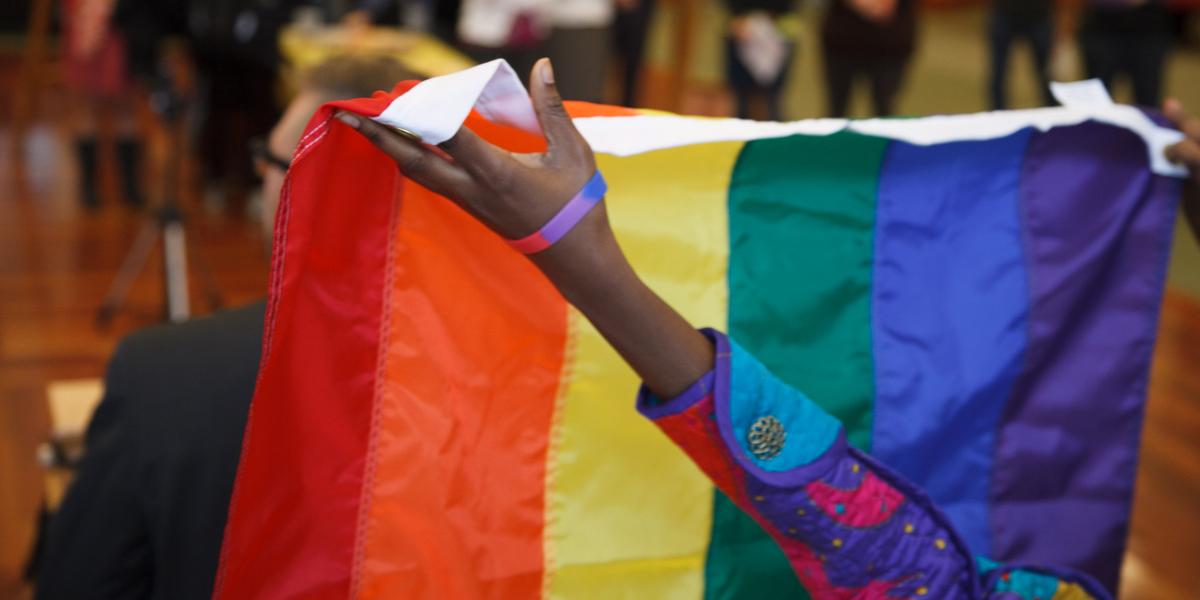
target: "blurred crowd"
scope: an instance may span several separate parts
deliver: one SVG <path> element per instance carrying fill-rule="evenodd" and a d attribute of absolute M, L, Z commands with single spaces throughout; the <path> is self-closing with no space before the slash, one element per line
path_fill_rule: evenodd
<path fill-rule="evenodd" d="M 61 0 L 66 80 L 78 93 L 74 122 L 76 151 L 81 172 L 80 201 L 88 209 L 98 206 L 96 121 L 105 117 L 115 124 L 115 152 L 124 200 L 137 207 L 145 203 L 138 173 L 143 153 L 133 107 L 148 90 L 182 93 L 187 105 L 189 144 L 201 161 L 201 180 L 211 203 L 242 208 L 242 197 L 254 189 L 253 146 L 278 118 L 289 90 L 281 85 L 280 33 L 290 24 L 302 23 L 357 33 L 384 26 L 431 37 L 476 61 L 506 58 L 524 78 L 537 58 L 548 55 L 556 66 L 561 91 L 570 99 L 631 105 L 641 104 L 641 72 L 655 11 L 695 0 L 191 0 Z M 783 100 L 799 45 L 803 11 L 818 11 L 820 62 L 828 117 L 846 117 L 855 87 L 865 86 L 873 115 L 892 116 L 917 44 L 921 7 L 935 2 L 916 0 L 720 0 L 728 17 L 723 39 L 709 42 L 724 46 L 726 84 L 737 117 L 778 120 L 821 115 L 785 115 Z M 1164 63 L 1174 41 L 1186 31 L 1189 12 L 1200 4 L 1193 0 L 991 0 L 987 28 L 990 108 L 1008 107 L 1007 77 L 1013 45 L 1028 44 L 1044 104 L 1052 104 L 1048 86 L 1059 54 L 1081 57 L 1086 75 L 1111 84 L 1127 77 L 1138 104 L 1157 106 L 1162 99 Z M 183 78 L 163 67 L 165 40 L 183 40 L 191 71 Z M 678 26 L 676 9 L 666 16 L 668 27 Z"/>

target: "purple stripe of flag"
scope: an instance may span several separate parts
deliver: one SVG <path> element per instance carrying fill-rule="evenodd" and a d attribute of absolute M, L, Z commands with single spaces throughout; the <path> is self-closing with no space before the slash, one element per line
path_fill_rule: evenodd
<path fill-rule="evenodd" d="M 997 560 L 1073 567 L 1090 573 L 1110 590 L 1115 590 L 1127 530 L 1149 367 L 1179 183 L 1148 171 L 1146 146 L 1134 133 L 1091 122 L 1034 135 L 1023 167 L 1021 205 L 1030 295 L 1029 331 L 1024 366 L 998 429 L 991 493 L 992 548 Z"/>

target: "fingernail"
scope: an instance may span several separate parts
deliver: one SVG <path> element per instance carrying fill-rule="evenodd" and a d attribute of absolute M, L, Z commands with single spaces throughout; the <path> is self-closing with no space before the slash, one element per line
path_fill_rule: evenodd
<path fill-rule="evenodd" d="M 542 79 L 545 84 L 554 84 L 554 76 L 551 61 L 547 58 L 543 59 L 543 64 L 541 68 L 541 75 Z"/>
<path fill-rule="evenodd" d="M 357 116 L 344 112 L 339 112 L 335 114 L 336 118 L 352 128 L 357 129 L 361 126 L 361 123 Z"/>

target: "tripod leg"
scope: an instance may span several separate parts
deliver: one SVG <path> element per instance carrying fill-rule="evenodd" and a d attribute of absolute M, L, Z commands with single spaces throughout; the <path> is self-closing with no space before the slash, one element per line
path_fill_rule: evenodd
<path fill-rule="evenodd" d="M 166 223 L 163 228 L 164 242 L 164 277 L 166 296 L 167 317 L 172 322 L 179 322 L 186 321 L 189 316 L 189 306 L 186 249 L 187 244 L 182 222 L 175 220 Z"/>
<path fill-rule="evenodd" d="M 153 221 L 147 221 L 142 227 L 138 235 L 120 267 L 117 275 L 106 294 L 96 314 L 96 323 L 98 327 L 104 327 L 108 325 L 119 306 L 125 299 L 131 286 L 143 268 L 157 241 L 159 230 L 157 223 Z"/>
<path fill-rule="evenodd" d="M 220 310 L 224 305 L 220 288 L 201 246 L 190 237 L 188 245 L 196 270 L 199 272 L 205 298 L 211 310 Z"/>

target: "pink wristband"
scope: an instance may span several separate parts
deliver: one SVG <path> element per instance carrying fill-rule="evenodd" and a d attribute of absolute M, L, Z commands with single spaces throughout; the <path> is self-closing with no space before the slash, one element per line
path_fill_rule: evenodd
<path fill-rule="evenodd" d="M 603 198 L 607 190 L 607 184 L 598 169 L 580 191 L 553 217 L 537 232 L 517 240 L 506 240 L 511 247 L 524 254 L 532 254 L 543 251 L 558 241 L 577 225 Z"/>

